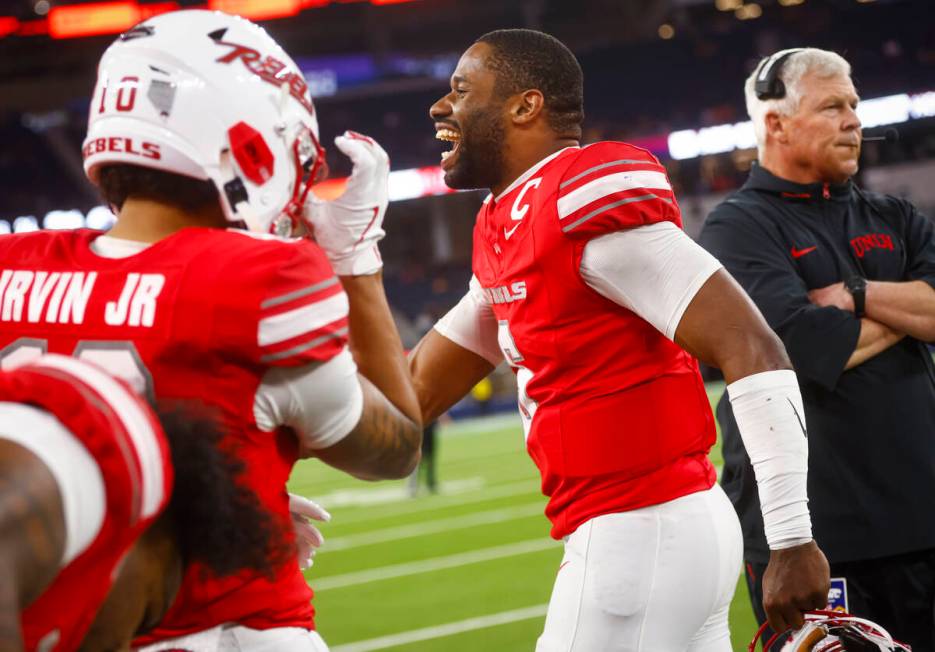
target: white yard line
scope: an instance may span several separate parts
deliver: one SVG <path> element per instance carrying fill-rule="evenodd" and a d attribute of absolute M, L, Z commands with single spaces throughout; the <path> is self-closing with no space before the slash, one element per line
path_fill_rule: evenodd
<path fill-rule="evenodd" d="M 500 414 L 466 419 L 440 426 L 438 436 L 443 439 L 451 437 L 459 438 L 485 434 L 510 427 L 516 428 L 516 450 L 503 451 L 505 455 L 525 455 L 522 446 L 522 423 L 517 411 L 506 414 Z M 344 502 L 348 495 L 367 494 L 374 490 L 358 490 L 356 486 L 350 486 L 346 489 L 339 489 L 331 493 L 338 494 L 338 503 L 343 504 L 373 504 L 408 499 L 409 496 L 404 487 L 394 486 L 388 491 L 382 488 L 372 493 L 377 498 L 372 502 L 366 499 L 359 501 L 352 497 L 349 502 Z M 323 486 L 328 486 L 326 481 L 311 482 L 299 487 L 299 491 L 311 496 Z M 462 481 L 456 480 L 451 482 L 450 493 L 460 491 L 454 487 Z M 463 463 L 469 463 L 476 458 L 469 455 L 457 461 Z M 319 492 L 317 501 L 325 505 L 323 501 L 328 495 Z M 474 481 L 474 477 L 466 480 Z"/>
<path fill-rule="evenodd" d="M 394 634 L 332 647 L 330 652 L 369 652 L 457 634 L 545 616 L 548 605 L 542 604 L 534 606 L 478 617 L 436 626 L 402 632 Z"/>
<path fill-rule="evenodd" d="M 508 413 L 503 413 L 482 417 L 477 417 L 457 420 L 441 426 L 439 430 L 439 434 L 446 437 L 451 436 L 460 436 L 482 434 L 514 426 L 518 431 L 516 436 L 521 437 L 522 421 L 517 411 L 512 411 Z"/>
<path fill-rule="evenodd" d="M 483 487 L 483 478 L 467 478 L 462 481 L 442 482 L 440 495 L 413 499 L 407 494 L 397 502 L 388 504 L 379 511 L 377 518 L 410 514 L 426 511 L 442 510 L 454 506 L 482 502 L 490 500 L 527 494 L 535 494 L 541 497 L 539 479 L 531 477 L 525 480 L 492 486 Z M 363 511 L 336 516 L 336 522 L 342 525 L 347 524 L 374 520 L 374 514 L 370 511 Z M 327 508 L 333 507 L 326 498 L 320 498 L 309 496 Z"/>
<path fill-rule="evenodd" d="M 320 504 L 327 509 L 335 509 L 343 507 L 367 507 L 400 503 L 406 504 L 414 502 L 407 486 L 400 484 L 393 484 L 388 486 L 365 486 L 334 490 L 329 493 L 316 495 L 306 490 L 299 492 Z M 483 477 L 476 476 L 442 483 L 442 491 L 454 494 L 473 492 L 480 490 L 484 485 L 485 481 Z"/>
<path fill-rule="evenodd" d="M 546 538 L 537 539 L 491 547 L 422 560 L 386 566 L 360 571 L 318 578 L 310 577 L 310 584 L 318 594 L 324 590 L 340 588 L 401 577 L 447 569 L 514 556 L 554 549 L 559 550 L 561 546 L 559 542 Z"/>
<path fill-rule="evenodd" d="M 326 539 L 321 552 L 328 553 L 371 545 L 471 527 L 500 523 L 526 517 L 543 515 L 544 505 L 540 500 L 535 503 L 478 512 L 405 525 L 368 531 L 356 534 Z"/>

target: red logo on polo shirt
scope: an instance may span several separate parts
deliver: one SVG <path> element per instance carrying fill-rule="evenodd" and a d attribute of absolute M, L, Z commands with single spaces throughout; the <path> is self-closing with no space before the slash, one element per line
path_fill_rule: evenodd
<path fill-rule="evenodd" d="M 889 234 L 870 234 L 859 236 L 851 240 L 850 243 L 858 258 L 863 258 L 867 251 L 874 249 L 884 249 L 893 251 L 894 247 L 892 239 Z"/>

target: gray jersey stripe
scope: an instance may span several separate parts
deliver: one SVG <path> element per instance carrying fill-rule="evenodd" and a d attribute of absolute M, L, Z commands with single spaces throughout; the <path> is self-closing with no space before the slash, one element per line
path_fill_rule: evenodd
<path fill-rule="evenodd" d="M 339 282 L 339 279 L 335 276 L 326 280 L 299 290 L 294 291 L 280 296 L 271 298 L 266 300 L 261 303 L 260 308 L 265 309 L 291 301 L 316 292 L 329 287 Z"/>
<path fill-rule="evenodd" d="M 576 221 L 562 228 L 562 232 L 567 232 L 598 215 L 612 209 L 625 204 L 653 199 L 659 199 L 671 203 L 670 199 L 650 193 L 648 194 L 623 199 L 601 207 L 587 214 Z"/>
<path fill-rule="evenodd" d="M 626 164 L 651 164 L 651 161 L 641 160 L 632 160 L 624 159 L 597 165 L 561 183 L 559 188 L 561 189 L 587 175 L 598 170 L 609 167 Z"/>
<path fill-rule="evenodd" d="M 331 339 L 336 339 L 347 335 L 348 331 L 348 327 L 343 327 L 337 331 L 314 339 L 310 341 L 277 353 L 265 355 L 260 357 L 260 363 L 266 363 L 280 360 L 318 346 Z"/>

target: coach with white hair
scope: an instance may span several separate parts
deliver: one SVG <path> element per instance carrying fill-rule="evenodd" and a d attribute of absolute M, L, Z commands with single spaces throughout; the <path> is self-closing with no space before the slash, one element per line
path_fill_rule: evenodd
<path fill-rule="evenodd" d="M 847 61 L 833 52 L 810 48 L 781 51 L 763 60 L 745 84 L 746 104 L 757 135 L 758 158 L 745 185 L 713 210 L 702 229 L 701 244 L 716 256 L 742 285 L 786 346 L 801 385 L 809 443 L 808 489 L 814 536 L 831 563 L 831 605 L 876 621 L 917 651 L 935 649 L 935 369 L 925 343 L 935 341 L 935 231 L 932 224 L 906 200 L 861 190 L 851 179 L 858 169 L 862 132 L 856 109 L 858 100 Z M 762 578 L 768 558 L 754 476 L 726 395 L 716 408 L 724 439 L 723 487 L 733 502 L 743 524 L 747 580 L 757 618 L 763 623 Z"/>

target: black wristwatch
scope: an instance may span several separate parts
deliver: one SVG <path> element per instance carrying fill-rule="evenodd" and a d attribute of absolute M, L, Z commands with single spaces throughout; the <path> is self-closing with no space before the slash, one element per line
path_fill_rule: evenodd
<path fill-rule="evenodd" d="M 855 275 L 848 278 L 844 283 L 845 287 L 852 295 L 854 303 L 854 315 L 859 318 L 864 316 L 865 312 L 865 306 L 867 283 L 866 279 L 858 275 Z"/>

